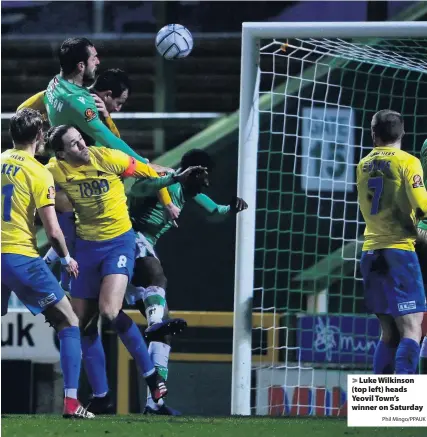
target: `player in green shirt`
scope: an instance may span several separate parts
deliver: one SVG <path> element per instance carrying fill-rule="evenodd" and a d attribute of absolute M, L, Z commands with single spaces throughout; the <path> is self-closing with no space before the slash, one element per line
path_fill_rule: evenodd
<path fill-rule="evenodd" d="M 167 186 L 173 202 L 182 209 L 188 201 L 193 201 L 199 205 L 210 218 L 221 219 L 245 210 L 248 206 L 243 199 L 234 197 L 229 205 L 219 205 L 201 192 L 204 187 L 209 185 L 209 174 L 213 167 L 213 161 L 205 151 L 195 149 L 186 153 L 181 160 L 181 170 L 193 166 L 200 166 L 207 169 L 207 172 L 191 175 L 184 183 L 173 183 L 173 173 L 154 180 L 145 180 L 149 183 L 136 182 L 128 195 L 129 202 L 129 212 L 134 229 L 137 233 L 137 252 L 132 286 L 127 289 L 126 300 L 131 305 L 135 305 L 147 319 L 149 327 L 144 331 L 149 343 L 149 352 L 158 372 L 167 379 L 169 354 L 171 349 L 171 336 L 182 331 L 186 326 L 186 322 L 181 319 L 168 319 L 165 288 L 167 281 L 161 264 L 155 252 L 155 246 L 159 238 L 167 232 L 173 225 L 164 221 L 161 204 L 156 200 L 155 193 L 160 187 Z M 179 413 L 161 402 L 155 405 L 149 393 L 144 414 L 175 415 Z M 103 406 L 108 404 L 108 398 L 93 398 L 90 406 L 91 410 L 103 415 Z M 98 359 L 91 357 L 98 362 L 102 360 L 102 356 Z"/>
<path fill-rule="evenodd" d="M 126 297 L 129 304 L 136 306 L 147 319 L 148 327 L 145 332 L 146 337 L 150 341 L 149 352 L 159 372 L 167 377 L 167 366 L 170 352 L 171 336 L 185 328 L 186 322 L 181 319 L 168 319 L 165 291 L 167 281 L 160 262 L 155 251 L 155 246 L 159 238 L 163 235 L 172 227 L 172 223 L 163 223 L 161 206 L 155 198 L 158 182 L 153 180 L 143 184 L 138 182 L 132 186 L 129 198 L 129 210 L 134 229 L 137 233 L 137 253 L 133 279 L 132 283 L 134 287 L 129 288 Z M 207 173 L 188 178 L 185 184 L 174 184 L 168 187 L 169 192 L 174 203 L 182 209 L 187 201 L 194 201 L 203 209 L 208 216 L 219 219 L 245 210 L 248 206 L 243 199 L 234 198 L 229 205 L 219 205 L 200 191 L 209 184 L 209 175 L 214 163 L 205 151 L 194 149 L 184 155 L 181 162 L 181 168 L 185 169 L 196 164 L 207 169 Z M 148 393 L 145 414 L 173 414 L 176 412 L 165 405 L 155 404 Z"/>
<path fill-rule="evenodd" d="M 59 52 L 59 59 L 61 72 L 52 79 L 47 88 L 44 98 L 50 124 L 54 126 L 66 124 L 72 124 L 94 140 L 95 145 L 101 145 L 120 150 L 142 162 L 147 163 L 148 161 L 139 155 L 122 140 L 114 135 L 100 119 L 97 107 L 94 98 L 87 87 L 95 80 L 95 74 L 100 63 L 97 52 L 93 44 L 87 38 L 69 38 L 62 43 Z"/>
<path fill-rule="evenodd" d="M 427 287 L 427 220 L 425 219 L 419 222 L 418 227 L 418 232 L 419 236 L 416 243 L 416 250 L 419 260 L 424 282 L 424 286 Z M 420 353 L 419 374 L 427 374 L 427 336 L 425 336 L 422 344 Z M 427 181 L 427 139 L 423 145 L 421 151 L 421 163 L 423 168 L 424 178 L 424 184 L 426 187 Z"/>
<path fill-rule="evenodd" d="M 87 86 L 95 80 L 95 74 L 100 63 L 97 52 L 92 42 L 85 38 L 69 38 L 62 43 L 59 51 L 60 73 L 51 80 L 44 95 L 44 101 L 51 126 L 67 124 L 77 127 L 85 138 L 87 143 L 120 150 L 145 164 L 149 161 L 139 155 L 120 138 L 113 134 L 107 126 L 100 119 L 96 103 L 93 96 Z M 172 203 L 164 207 L 171 221 L 177 219 L 180 211 Z M 158 166 L 153 166 L 154 170 L 159 171 Z"/>

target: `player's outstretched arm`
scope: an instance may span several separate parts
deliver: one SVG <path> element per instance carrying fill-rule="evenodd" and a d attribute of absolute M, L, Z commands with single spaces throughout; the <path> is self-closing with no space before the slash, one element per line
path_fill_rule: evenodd
<path fill-rule="evenodd" d="M 176 183 L 184 183 L 188 177 L 195 173 L 202 173 L 207 172 L 205 168 L 198 166 L 193 166 L 183 170 L 179 170 L 176 172 L 170 173 L 165 176 L 154 178 L 148 178 L 142 179 L 138 181 L 132 186 L 131 191 L 131 195 L 136 198 L 147 197 L 154 195 L 159 189 L 167 187 Z M 150 170 L 152 170 L 150 165 Z"/>
<path fill-rule="evenodd" d="M 71 274 L 76 278 L 78 274 L 78 266 L 75 260 L 70 257 L 68 249 L 66 245 L 65 239 L 59 224 L 58 221 L 54 205 L 48 205 L 38 209 L 38 213 L 45 229 L 49 241 L 52 246 L 61 259 L 61 263 L 65 266 L 69 274 Z"/>
<path fill-rule="evenodd" d="M 232 198 L 229 205 L 221 205 L 214 202 L 211 198 L 201 192 L 200 194 L 196 195 L 193 199 L 202 209 L 208 213 L 210 217 L 216 217 L 221 218 L 231 213 L 238 213 L 244 210 L 248 207 L 247 203 L 242 199 L 235 196 Z"/>
<path fill-rule="evenodd" d="M 424 178 L 423 171 L 420 160 L 412 156 L 407 162 L 406 168 L 404 169 L 405 187 L 408 198 L 413 209 L 416 213 L 417 219 L 427 218 L 427 192 L 423 183 Z"/>

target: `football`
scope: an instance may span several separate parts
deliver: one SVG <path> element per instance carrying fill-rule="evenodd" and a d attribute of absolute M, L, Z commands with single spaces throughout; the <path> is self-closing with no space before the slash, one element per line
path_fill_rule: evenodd
<path fill-rule="evenodd" d="M 155 43 L 157 50 L 161 56 L 168 60 L 183 58 L 189 55 L 193 47 L 193 38 L 189 30 L 184 26 L 177 24 L 169 24 L 160 29 L 157 34 Z"/>

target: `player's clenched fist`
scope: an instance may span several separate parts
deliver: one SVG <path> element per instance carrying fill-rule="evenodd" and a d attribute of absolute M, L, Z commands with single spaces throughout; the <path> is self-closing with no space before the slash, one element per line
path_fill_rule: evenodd
<path fill-rule="evenodd" d="M 230 203 L 230 207 L 232 212 L 238 213 L 248 208 L 248 204 L 241 198 L 234 196 L 231 201 Z"/>
<path fill-rule="evenodd" d="M 71 257 L 69 263 L 64 266 L 66 270 L 69 275 L 75 277 L 73 278 L 77 278 L 79 272 L 78 271 L 78 263 L 72 258 Z"/>

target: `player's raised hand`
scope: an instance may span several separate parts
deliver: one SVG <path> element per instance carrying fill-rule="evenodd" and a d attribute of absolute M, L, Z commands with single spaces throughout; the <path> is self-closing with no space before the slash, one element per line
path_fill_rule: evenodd
<path fill-rule="evenodd" d="M 248 204 L 241 198 L 234 196 L 233 197 L 230 203 L 231 211 L 237 213 L 247 209 L 248 208 Z"/>
<path fill-rule="evenodd" d="M 100 113 L 105 117 L 109 117 L 110 114 L 109 113 L 104 102 L 98 95 L 94 94 L 92 94 L 93 97 L 95 101 L 96 106 L 99 112 Z"/>
<path fill-rule="evenodd" d="M 172 203 L 166 205 L 164 211 L 165 221 L 167 222 L 171 221 L 174 227 L 178 227 L 176 221 L 180 215 L 181 209 Z"/>
<path fill-rule="evenodd" d="M 66 270 L 69 275 L 75 277 L 73 278 L 77 278 L 79 272 L 78 271 L 78 263 L 72 258 L 71 258 L 69 263 L 68 264 L 64 266 Z"/>
<path fill-rule="evenodd" d="M 202 182 L 202 186 L 209 186 L 208 177 L 208 173 L 206 168 L 201 166 L 191 166 L 184 170 L 179 169 L 174 176 L 175 181 L 181 183 L 185 183 L 190 176 L 194 177 Z"/>

